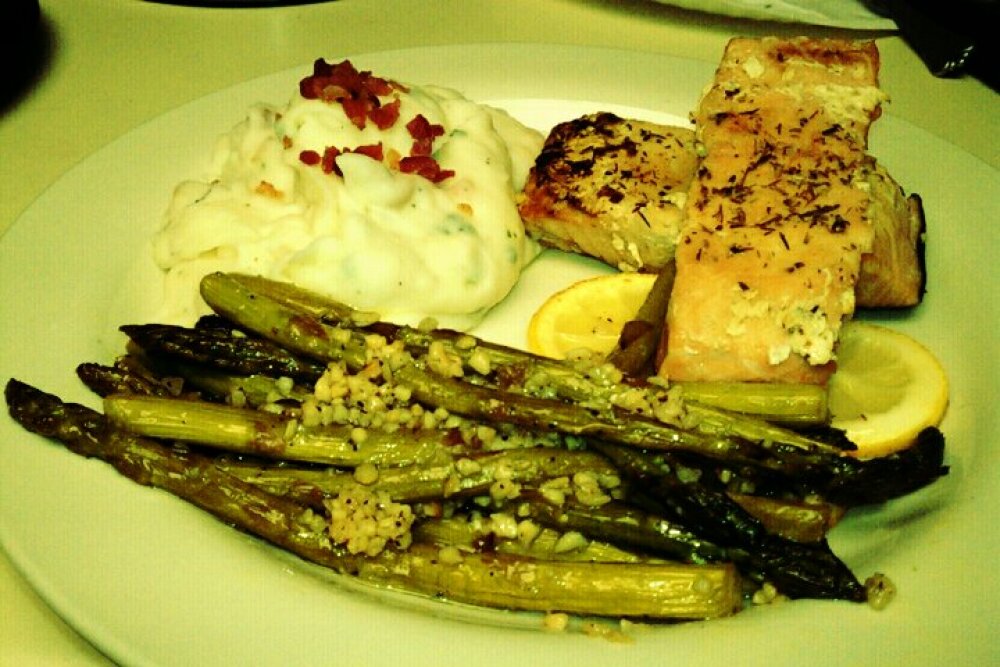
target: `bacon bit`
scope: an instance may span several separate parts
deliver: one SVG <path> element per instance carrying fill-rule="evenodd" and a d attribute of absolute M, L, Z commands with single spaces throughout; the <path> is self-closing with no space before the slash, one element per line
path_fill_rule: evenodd
<path fill-rule="evenodd" d="M 443 135 L 443 126 L 436 124 L 431 124 L 422 114 L 418 114 L 406 124 L 407 130 L 414 139 L 432 138 Z"/>
<path fill-rule="evenodd" d="M 399 165 L 399 170 L 403 173 L 415 174 L 423 177 L 429 180 L 433 183 L 439 183 L 448 178 L 454 176 L 454 170 L 443 170 L 435 159 L 429 156 L 409 156 L 401 159 Z"/>
<path fill-rule="evenodd" d="M 397 98 L 391 102 L 374 109 L 369 112 L 369 117 L 376 126 L 381 130 L 385 130 L 393 126 L 399 118 L 400 100 Z"/>
<path fill-rule="evenodd" d="M 369 99 L 358 99 L 346 98 L 339 101 L 344 111 L 347 116 L 358 129 L 365 129 L 367 116 L 372 107 Z"/>
<path fill-rule="evenodd" d="M 431 124 L 422 114 L 418 114 L 406 124 L 406 128 L 414 140 L 410 154 L 412 156 L 427 156 L 431 155 L 433 142 L 435 138 L 444 134 L 444 129 L 442 125 L 436 124 Z"/>
<path fill-rule="evenodd" d="M 432 152 L 432 139 L 420 139 L 414 141 L 411 147 L 410 156 L 417 157 L 430 156 Z"/>
<path fill-rule="evenodd" d="M 374 160 L 381 162 L 383 157 L 383 150 L 382 143 L 363 145 L 351 149 L 329 146 L 325 148 L 321 157 L 316 151 L 307 150 L 300 153 L 300 161 L 310 166 L 320 165 L 323 172 L 327 174 L 333 174 L 343 177 L 342 172 L 336 162 L 339 156 L 348 153 L 355 153 L 364 155 Z"/>
<path fill-rule="evenodd" d="M 319 153 L 313 150 L 304 150 L 299 153 L 299 158 L 301 162 L 309 166 L 313 166 L 318 165 L 321 161 L 321 157 Z"/>
<path fill-rule="evenodd" d="M 383 147 L 380 141 L 379 143 L 374 144 L 361 145 L 349 151 L 346 149 L 342 152 L 351 152 L 361 154 L 379 162 L 383 161 Z"/>
<path fill-rule="evenodd" d="M 342 173 L 336 164 L 336 159 L 341 153 L 340 149 L 330 146 L 325 149 L 322 157 L 321 168 L 323 172 L 327 174 L 334 173 L 339 176 L 342 176 Z"/>
<path fill-rule="evenodd" d="M 358 129 L 364 129 L 370 120 L 380 130 L 387 130 L 399 121 L 401 104 L 398 96 L 384 104 L 380 98 L 399 92 L 409 92 L 406 87 L 394 81 L 374 76 L 368 71 L 358 71 L 348 59 L 333 65 L 320 58 L 314 62 L 313 73 L 300 81 L 299 90 L 303 98 L 320 100 L 329 103 L 339 103 L 345 114 Z M 438 183 L 454 175 L 454 171 L 442 169 L 432 155 L 434 139 L 444 134 L 444 126 L 432 124 L 422 115 L 418 114 L 405 125 L 413 140 L 409 157 L 403 157 L 395 150 L 388 150 L 387 164 L 390 168 L 424 177 L 434 183 Z M 320 165 L 324 173 L 342 174 L 336 163 L 338 156 L 348 152 L 360 153 L 381 162 L 384 158 L 382 143 L 351 148 L 327 147 L 322 154 L 312 150 L 305 150 L 299 153 L 300 162 L 310 166 Z M 286 141 L 285 148 L 291 147 L 291 141 Z"/>
<path fill-rule="evenodd" d="M 318 99 L 328 103 L 340 103 L 348 117 L 356 127 L 363 130 L 369 118 L 382 129 L 389 127 L 398 119 L 398 110 L 381 113 L 382 105 L 379 97 L 387 96 L 396 91 L 406 92 L 406 87 L 390 80 L 374 76 L 368 71 L 358 71 L 348 59 L 336 64 L 330 64 L 321 58 L 314 62 L 313 74 L 302 79 L 299 85 L 300 94 L 307 99 Z"/>
<path fill-rule="evenodd" d="M 326 148 L 322 155 L 312 150 L 304 150 L 299 155 L 300 161 L 309 166 L 319 165 L 324 173 L 342 177 L 343 173 L 337 165 L 337 158 L 341 155 L 348 153 L 355 153 L 364 155 L 379 162 L 386 161 L 388 166 L 401 172 L 422 176 L 435 184 L 454 176 L 455 171 L 442 169 L 436 160 L 430 156 L 419 156 L 401 157 L 397 151 L 389 148 L 387 157 L 382 144 L 378 143 L 343 149 L 332 146 Z"/>
<path fill-rule="evenodd" d="M 349 97 L 350 95 L 349 91 L 344 87 L 337 85 L 326 85 L 319 92 L 319 99 L 320 99 L 326 102 L 335 102 Z"/>
<path fill-rule="evenodd" d="M 290 149 L 293 144 L 292 139 L 288 136 L 283 136 L 282 138 L 282 142 L 283 148 L 288 149 L 289 147 Z"/>

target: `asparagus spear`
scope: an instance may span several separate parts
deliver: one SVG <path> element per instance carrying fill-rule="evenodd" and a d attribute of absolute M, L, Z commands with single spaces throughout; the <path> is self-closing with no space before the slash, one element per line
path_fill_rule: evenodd
<path fill-rule="evenodd" d="M 576 421 L 567 420 L 572 432 L 605 436 L 622 442 L 696 451 L 710 457 L 745 454 L 744 461 L 750 466 L 761 466 L 798 475 L 811 468 L 810 477 L 818 482 L 818 490 L 832 489 L 840 495 L 833 501 L 841 503 L 852 496 L 851 489 L 865 489 L 863 498 L 853 493 L 854 500 L 867 502 L 925 484 L 945 472 L 940 434 L 933 431 L 922 437 L 915 447 L 876 465 L 862 464 L 854 459 L 839 455 L 839 446 L 816 444 L 816 440 L 794 435 L 780 437 L 764 421 L 747 419 L 727 413 L 713 413 L 700 406 L 689 405 L 704 429 L 724 434 L 715 436 L 688 432 L 679 433 L 652 420 L 613 412 L 612 419 L 594 419 L 582 406 L 571 406 L 555 401 L 544 403 L 508 392 L 499 393 L 436 377 L 424 371 L 408 371 L 425 386 L 427 397 L 446 397 L 481 413 L 490 405 L 505 404 L 547 429 L 551 422 L 545 410 L 569 410 Z M 277 338 L 295 351 L 322 360 L 341 359 L 359 369 L 367 360 L 364 335 L 356 331 L 325 325 L 306 313 L 287 308 L 249 290 L 242 282 L 245 278 L 214 274 L 203 280 L 203 291 L 208 301 L 222 314 L 235 319 L 243 326 Z M 878 493 L 878 479 L 889 480 L 895 471 L 915 471 L 918 477 L 881 485 L 890 492 Z M 763 439 L 756 445 L 725 435 L 730 431 L 751 439 Z M 484 400 L 470 407 L 470 394 L 477 393 Z M 575 371 L 563 364 L 567 374 L 573 375 Z"/>
<path fill-rule="evenodd" d="M 621 444 L 673 451 L 685 451 L 711 458 L 763 467 L 799 475 L 815 466 L 828 465 L 833 456 L 771 441 L 755 442 L 723 433 L 713 433 L 679 428 L 655 419 L 618 409 L 605 412 L 558 400 L 533 397 L 476 386 L 451 378 L 445 378 L 413 365 L 408 365 L 395 370 L 395 378 L 410 388 L 418 401 L 472 418 L 493 422 L 512 423 L 539 430 L 553 430 L 565 434 L 605 440 Z"/>
<path fill-rule="evenodd" d="M 511 485 L 538 484 L 548 479 L 584 473 L 607 479 L 617 478 L 617 471 L 603 457 L 587 451 L 570 451 L 548 447 L 533 447 L 486 454 L 471 455 L 447 461 L 378 469 L 377 476 L 366 485 L 371 489 L 384 492 L 395 502 L 410 502 L 505 493 L 505 489 L 493 488 L 496 483 Z M 353 474 L 338 470 L 250 464 L 223 460 L 216 465 L 235 476 L 278 495 L 292 494 L 303 499 L 335 495 L 356 479 Z M 516 487 L 508 487 L 507 494 L 516 495 Z"/>
<path fill-rule="evenodd" d="M 135 371 L 127 366 L 118 364 L 111 366 L 87 362 L 77 366 L 77 375 L 86 386 L 100 396 L 106 396 L 112 394 L 127 394 L 161 396 L 176 395 L 176 392 L 162 382 Z"/>
<path fill-rule="evenodd" d="M 745 510 L 760 521 L 769 532 L 797 542 L 820 542 L 844 514 L 844 508 L 827 502 L 809 502 L 782 500 L 755 495 L 731 493 L 728 495 Z"/>
<path fill-rule="evenodd" d="M 161 324 L 123 325 L 119 329 L 149 354 L 161 355 L 244 375 L 261 374 L 275 376 L 285 376 L 312 382 L 324 372 L 324 366 L 311 360 L 297 358 L 281 347 L 269 341 L 215 328 L 190 329 L 178 326 Z"/>
<path fill-rule="evenodd" d="M 604 616 L 679 619 L 703 619 L 730 615 L 742 605 L 740 578 L 731 565 L 713 567 L 685 565 L 673 563 L 617 563 L 530 559 L 495 553 L 462 553 L 459 562 L 441 562 L 437 548 L 416 544 L 393 561 L 387 558 L 364 561 L 358 576 L 394 584 L 405 590 L 413 590 L 458 601 L 503 608 L 539 611 L 555 611 Z"/>
<path fill-rule="evenodd" d="M 359 430 L 347 425 L 308 427 L 295 418 L 284 415 L 199 401 L 157 397 L 116 395 L 104 398 L 104 412 L 111 422 L 138 435 L 184 441 L 222 449 L 270 458 L 314 462 L 353 467 L 367 462 L 377 466 L 427 463 L 451 459 L 454 448 L 447 443 L 448 432 L 436 430 L 422 430 L 403 437 L 376 429 Z"/>
<path fill-rule="evenodd" d="M 609 402 L 622 387 L 616 382 L 601 381 L 568 363 L 542 357 L 523 351 L 474 339 L 467 335 L 445 330 L 425 330 L 376 321 L 371 313 L 360 314 L 343 304 L 289 284 L 243 274 L 226 274 L 226 279 L 235 281 L 252 292 L 315 318 L 325 324 L 345 327 L 365 333 L 377 333 L 390 341 L 401 340 L 413 354 L 425 353 L 433 341 L 442 344 L 449 353 L 461 359 L 470 370 L 483 366 L 492 369 L 499 385 L 523 388 L 543 387 L 545 391 L 567 400 L 592 404 L 598 401 Z M 778 417 L 778 421 L 807 424 L 822 423 L 826 418 L 826 396 L 822 388 L 803 385 L 771 385 L 760 383 L 698 383 L 687 389 L 687 394 L 705 407 L 715 407 L 765 418 Z M 665 306 L 672 279 L 670 270 L 665 270 L 654 285 L 648 304 L 644 304 L 639 316 L 651 323 L 657 321 L 657 315 Z M 772 428 L 764 437 L 774 440 L 793 437 L 788 431 Z M 642 346 L 648 347 L 651 333 L 642 333 Z M 469 364 L 474 358 L 480 360 L 480 364 Z"/>
<path fill-rule="evenodd" d="M 595 410 L 601 410 L 613 427 L 623 418 L 635 423 L 644 422 L 651 428 L 676 434 L 682 432 L 653 420 L 639 416 L 632 418 L 614 407 L 614 392 L 632 391 L 627 387 L 614 389 L 606 383 L 596 383 L 565 364 L 545 359 L 530 365 L 512 350 L 507 356 L 516 357 L 517 368 L 498 366 L 509 377 L 517 374 L 519 382 L 511 387 L 523 395 L 526 387 L 554 382 L 556 386 L 571 389 L 555 392 L 579 394 L 587 398 L 568 404 L 552 400 L 547 404 L 553 410 L 580 412 L 584 407 L 592 416 Z M 686 408 L 698 430 L 708 437 L 699 437 L 690 431 L 682 438 L 692 442 L 711 440 L 723 442 L 732 435 L 739 439 L 727 442 L 731 451 L 736 451 L 744 440 L 809 451 L 816 450 L 838 453 L 838 448 L 754 418 L 690 403 Z M 284 351 L 272 361 L 265 356 L 268 346 L 250 343 L 252 339 L 223 335 L 224 345 L 216 339 L 200 340 L 201 330 L 151 325 L 149 335 L 146 327 L 123 327 L 141 342 L 151 341 L 156 346 L 149 351 L 200 349 L 224 348 L 226 359 L 221 365 L 225 368 L 284 368 L 291 355 Z M 195 384 L 216 392 L 234 388 L 234 381 L 208 368 L 196 368 L 185 362 L 179 362 L 170 371 L 188 378 Z M 365 357 L 363 336 L 316 322 L 316 333 L 346 340 L 355 365 L 361 364 Z M 481 396 L 492 391 L 491 397 L 526 405 L 536 396 L 521 400 L 511 393 L 479 388 L 475 392 Z M 251 403 L 257 402 L 263 380 L 240 382 L 238 386 L 244 395 L 251 391 Z M 451 347 L 457 356 L 470 357 L 477 345 L 456 343 Z M 447 381 L 425 376 L 423 385 L 439 385 L 439 400 L 444 400 Z M 259 312 L 267 301 L 263 297 L 255 301 L 255 326 L 263 326 Z M 243 351 L 240 341 L 247 342 L 245 365 L 241 359 Z M 409 335 L 428 338 L 430 334 L 414 330 Z M 278 306 L 280 317 L 292 318 Z M 491 365 L 498 360 L 489 356 L 486 364 Z M 760 459 L 755 453 L 751 458 Z"/>
<path fill-rule="evenodd" d="M 572 501 L 557 505 L 536 498 L 531 502 L 527 502 L 522 505 L 525 514 L 543 525 L 563 531 L 570 530 L 628 549 L 632 549 L 670 559 L 699 564 L 746 561 L 746 554 L 730 552 L 703 538 L 699 537 L 683 526 L 665 519 L 619 503 L 610 503 L 597 507 L 588 507 Z"/>
<path fill-rule="evenodd" d="M 246 376 L 228 374 L 203 367 L 174 362 L 170 364 L 171 372 L 183 379 L 185 385 L 200 392 L 203 397 L 219 402 L 224 402 L 258 408 L 279 402 L 300 404 L 312 394 L 312 389 L 297 384 L 287 385 L 282 384 L 287 378 L 276 378 L 257 374 Z"/>
<path fill-rule="evenodd" d="M 560 610 L 579 614 L 668 618 L 708 618 L 732 613 L 740 604 L 740 580 L 732 568 L 709 569 L 671 564 L 624 565 L 601 563 L 548 562 L 474 553 L 464 554 L 459 562 L 444 562 L 435 546 L 415 545 L 405 551 L 385 551 L 374 557 L 355 556 L 336 546 L 319 526 L 315 514 L 297 503 L 268 494 L 217 469 L 209 458 L 175 449 L 111 428 L 103 416 L 83 406 L 67 403 L 13 379 L 4 390 L 11 415 L 28 430 L 62 441 L 69 449 L 83 456 L 101 458 L 138 483 L 161 488 L 193 503 L 233 525 L 314 562 L 374 584 L 448 598 L 455 601 L 504 608 L 543 611 Z"/>
<path fill-rule="evenodd" d="M 854 506 L 879 503 L 908 494 L 930 484 L 949 472 L 949 467 L 943 464 L 945 441 L 943 433 L 935 427 L 928 427 L 919 433 L 914 443 L 909 447 L 884 457 L 857 462 L 852 459 L 840 468 L 829 471 L 827 476 L 813 484 L 821 495 L 831 502 L 846 506 Z"/>
<path fill-rule="evenodd" d="M 329 326 L 310 315 L 283 305 L 263 295 L 253 291 L 226 274 L 214 273 L 203 277 L 200 286 L 201 294 L 206 303 L 217 313 L 245 329 L 256 332 L 292 352 L 321 362 L 342 361 L 352 370 L 360 370 L 367 362 L 367 348 L 364 335 L 339 326 Z"/>
<path fill-rule="evenodd" d="M 130 368 L 140 368 L 153 377 L 159 376 L 179 380 L 185 390 L 208 400 L 258 407 L 282 401 L 286 406 L 291 402 L 302 403 L 313 393 L 312 386 L 303 386 L 286 376 L 278 377 L 260 374 L 243 375 L 217 369 L 210 366 L 155 355 L 151 356 L 132 343 L 130 353 L 116 360 L 116 366 L 123 365 Z M 106 392 L 84 380 L 99 395 L 123 394 L 177 395 L 176 391 L 170 393 L 130 391 L 128 387 L 108 387 Z"/>
<path fill-rule="evenodd" d="M 791 597 L 835 598 L 863 602 L 866 598 L 865 589 L 845 564 L 836 557 L 825 540 L 807 544 L 796 542 L 771 534 L 763 523 L 726 495 L 701 484 L 686 482 L 637 449 L 601 444 L 598 448 L 609 457 L 623 474 L 642 490 L 640 502 L 652 508 L 654 514 L 685 523 L 694 532 L 722 547 L 741 549 L 753 555 L 767 576 L 782 592 Z"/>
<path fill-rule="evenodd" d="M 311 514 L 294 502 L 269 495 L 217 469 L 209 458 L 190 452 L 182 452 L 152 440 L 143 439 L 111 427 L 103 415 L 79 404 L 69 403 L 12 378 L 5 387 L 5 396 L 11 416 L 28 430 L 59 441 L 76 454 L 101 459 L 109 463 L 123 475 L 143 485 L 160 488 L 179 496 L 225 521 L 303 557 L 343 572 L 357 571 L 362 559 L 332 547 L 326 537 L 312 527 Z"/>
<path fill-rule="evenodd" d="M 919 433 L 912 446 L 889 455 L 873 459 L 859 459 L 849 456 L 833 458 L 825 466 L 818 466 L 797 476 L 790 476 L 756 466 L 741 466 L 723 465 L 714 469 L 694 459 L 687 459 L 688 464 L 712 472 L 704 478 L 727 476 L 729 489 L 737 493 L 750 492 L 756 496 L 805 498 L 810 496 L 821 498 L 827 503 L 846 508 L 882 503 L 907 494 L 927 486 L 948 473 L 949 469 L 944 463 L 944 437 L 938 428 L 930 427 Z"/>
<path fill-rule="evenodd" d="M 653 558 L 619 548 L 607 542 L 591 539 L 574 540 L 572 533 L 534 525 L 525 527 L 519 536 L 501 538 L 497 535 L 490 519 L 471 520 L 465 516 L 446 519 L 432 519 L 424 521 L 414 527 L 414 540 L 444 546 L 453 545 L 461 549 L 524 556 L 540 559 L 624 563 L 654 562 Z"/>
<path fill-rule="evenodd" d="M 749 468 L 764 468 L 795 479 L 836 503 L 850 505 L 878 502 L 926 485 L 948 470 L 943 465 L 943 439 L 936 429 L 921 435 L 914 447 L 882 460 L 863 462 L 839 454 L 843 445 L 817 445 L 818 440 L 773 427 L 765 422 L 692 404 L 687 405 L 704 432 L 700 433 L 675 428 L 655 420 L 615 410 L 595 413 L 590 407 L 498 391 L 455 380 L 443 378 L 411 365 L 397 372 L 397 377 L 414 386 L 421 400 L 475 418 L 515 422 L 546 430 L 553 427 L 571 434 L 603 438 L 620 443 L 673 450 L 684 450 Z M 322 324 L 247 291 L 237 280 L 219 275 L 207 278 L 205 284 L 212 295 L 218 292 L 223 313 L 244 313 L 243 325 L 266 332 L 277 331 L 283 342 L 322 359 L 345 358 L 357 368 L 367 361 L 363 334 Z M 295 323 L 295 331 L 285 334 L 280 323 Z"/>
<path fill-rule="evenodd" d="M 713 382 L 676 382 L 673 386 L 679 386 L 683 396 L 687 401 L 728 411 L 747 414 L 770 421 L 796 425 L 817 425 L 827 423 L 829 417 L 826 389 L 818 385 L 775 383 Z"/>
<path fill-rule="evenodd" d="M 658 346 L 664 332 L 667 310 L 676 272 L 675 263 L 671 260 L 662 268 L 634 319 L 625 324 L 614 349 L 609 354 L 606 359 L 626 374 L 635 377 L 655 374 L 655 359 Z"/>

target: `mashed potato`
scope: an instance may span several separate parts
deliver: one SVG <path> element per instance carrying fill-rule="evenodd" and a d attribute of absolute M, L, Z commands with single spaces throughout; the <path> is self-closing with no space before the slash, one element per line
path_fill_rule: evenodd
<path fill-rule="evenodd" d="M 220 140 L 207 178 L 178 185 L 153 245 L 154 260 L 165 273 L 167 321 L 189 321 L 202 312 L 196 284 L 211 271 L 241 271 L 293 282 L 396 322 L 413 324 L 428 316 L 456 330 L 469 328 L 506 295 L 537 250 L 525 233 L 514 201 L 542 144 L 542 136 L 500 111 L 470 101 L 450 89 L 404 85 L 359 72 L 348 62 L 331 65 L 318 60 L 313 75 L 302 80 L 299 91 L 283 109 L 261 104 L 249 109 L 246 119 Z"/>

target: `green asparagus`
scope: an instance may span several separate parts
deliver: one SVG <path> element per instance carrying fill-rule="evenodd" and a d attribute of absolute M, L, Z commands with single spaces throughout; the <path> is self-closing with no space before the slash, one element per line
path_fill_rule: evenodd
<path fill-rule="evenodd" d="M 403 551 L 387 550 L 375 556 L 357 556 L 334 544 L 324 530 L 327 521 L 296 502 L 274 496 L 217 469 L 209 458 L 179 450 L 111 428 L 103 416 L 80 405 L 65 403 L 14 379 L 6 385 L 5 396 L 12 416 L 27 429 L 60 441 L 78 455 L 101 458 L 140 484 L 162 488 L 218 516 L 225 521 L 306 559 L 371 583 L 478 605 L 533 611 L 563 611 L 577 614 L 689 619 L 731 615 L 741 605 L 741 586 L 735 569 L 728 566 L 710 569 L 672 564 L 626 564 L 531 560 L 493 554 L 463 553 L 458 561 L 442 557 L 441 549 L 418 543 Z"/>
<path fill-rule="evenodd" d="M 366 462 L 377 466 L 402 465 L 450 460 L 452 447 L 447 444 L 448 433 L 441 431 L 421 431 L 402 438 L 392 433 L 373 429 L 365 430 L 345 425 L 306 427 L 297 418 L 251 409 L 244 409 L 201 401 L 142 396 L 113 396 L 105 397 L 104 410 L 110 422 L 137 435 L 184 441 L 227 450 L 271 458 L 313 462 L 352 467 Z"/>

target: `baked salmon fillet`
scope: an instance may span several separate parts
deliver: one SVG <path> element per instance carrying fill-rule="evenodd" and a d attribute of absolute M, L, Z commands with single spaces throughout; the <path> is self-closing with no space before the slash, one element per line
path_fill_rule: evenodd
<path fill-rule="evenodd" d="M 697 156 L 693 130 L 621 118 L 609 113 L 588 115 L 556 126 L 550 133 L 518 203 L 528 234 L 546 246 L 591 256 L 619 269 L 658 272 L 671 260 L 683 220 L 683 204 L 701 158 Z M 855 290 L 857 307 L 906 307 L 920 304 L 924 290 L 923 236 L 925 228 L 920 198 L 913 194 L 907 196 L 881 165 L 873 163 L 868 179 L 873 203 L 870 219 L 875 234 L 871 251 L 862 256 L 861 273 Z"/>
<path fill-rule="evenodd" d="M 519 209 L 528 233 L 544 245 L 597 258 L 622 270 L 658 270 L 672 258 L 683 221 L 683 206 L 698 163 L 693 130 L 622 118 L 606 112 L 581 117 L 558 125 L 550 132 L 530 174 L 519 202 Z"/>
<path fill-rule="evenodd" d="M 705 152 L 686 199 L 685 220 L 675 255 L 676 277 L 667 316 L 666 352 L 659 372 L 670 379 L 824 383 L 834 369 L 834 350 L 841 326 L 854 312 L 863 256 L 872 252 L 875 240 L 871 183 L 877 167 L 866 151 L 869 126 L 879 115 L 884 96 L 878 87 L 879 54 L 873 42 L 766 38 L 730 40 L 711 85 L 694 115 L 697 139 Z"/>

